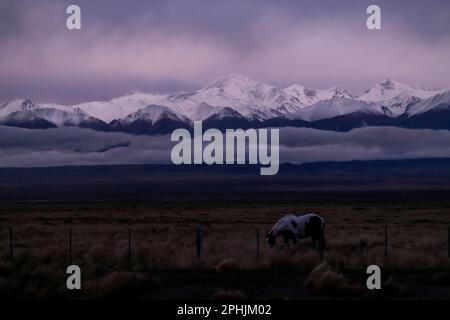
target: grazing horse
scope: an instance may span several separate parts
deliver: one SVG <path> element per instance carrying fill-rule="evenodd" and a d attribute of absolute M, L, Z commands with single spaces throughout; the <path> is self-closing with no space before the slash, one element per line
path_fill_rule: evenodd
<path fill-rule="evenodd" d="M 312 238 L 314 245 L 318 244 L 317 249 L 321 252 L 323 252 L 325 245 L 325 237 L 324 233 L 325 223 L 324 219 L 320 216 L 313 213 L 298 216 L 291 214 L 287 215 L 282 218 L 267 232 L 266 237 L 268 244 L 272 247 L 275 245 L 277 236 L 282 236 L 286 245 L 288 246 L 291 239 L 296 245 L 298 240 L 303 239 L 308 237 Z"/>

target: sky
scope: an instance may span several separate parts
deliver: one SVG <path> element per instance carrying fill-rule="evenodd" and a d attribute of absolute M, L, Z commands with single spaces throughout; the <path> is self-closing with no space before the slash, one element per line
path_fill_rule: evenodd
<path fill-rule="evenodd" d="M 164 93 L 195 90 L 231 73 L 238 73 L 280 87 L 296 83 L 315 88 L 324 88 L 339 85 L 356 93 L 360 93 L 387 78 L 429 88 L 450 88 L 450 1 L 428 0 L 351 1 L 328 0 L 324 1 L 278 0 L 132 0 L 125 1 L 97 0 L 39 0 L 0 0 L 0 102 L 18 98 L 27 98 L 40 102 L 51 102 L 68 104 L 94 100 L 104 100 L 138 91 Z M 66 30 L 66 6 L 77 3 L 81 8 L 82 29 L 73 31 Z M 366 9 L 369 4 L 378 4 L 381 8 L 382 30 L 367 30 L 366 25 Z"/>

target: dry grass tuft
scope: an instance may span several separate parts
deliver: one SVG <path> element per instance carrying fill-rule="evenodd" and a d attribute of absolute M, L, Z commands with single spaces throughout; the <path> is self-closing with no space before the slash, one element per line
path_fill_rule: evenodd
<path fill-rule="evenodd" d="M 247 299 L 245 295 L 241 291 L 237 290 L 219 290 L 212 295 L 211 299 L 216 300 L 245 300 Z"/>
<path fill-rule="evenodd" d="M 240 269 L 236 261 L 232 259 L 224 259 L 226 260 L 222 260 L 216 267 L 215 265 L 215 270 L 220 273 L 232 272 L 240 270 Z"/>
<path fill-rule="evenodd" d="M 317 293 L 335 296 L 359 296 L 363 294 L 363 290 L 362 287 L 350 284 L 347 278 L 342 274 L 335 271 L 326 263 L 322 263 L 315 268 L 304 282 L 304 286 L 308 288 Z"/>
<path fill-rule="evenodd" d="M 374 290 L 373 295 L 374 293 L 375 297 L 384 298 L 388 297 L 391 298 L 402 298 L 407 297 L 410 293 L 408 287 L 397 282 L 394 277 L 389 277 L 381 286 L 382 290 Z"/>
<path fill-rule="evenodd" d="M 308 251 L 303 251 L 292 253 L 281 251 L 272 253 L 269 257 L 267 263 L 267 267 L 275 271 L 290 271 L 309 272 L 314 269 L 315 266 L 320 263 L 320 258 L 318 254 L 310 250 L 306 250 Z"/>
<path fill-rule="evenodd" d="M 450 273 L 446 272 L 440 272 L 442 273 L 438 273 L 433 276 L 433 282 L 437 285 L 450 285 Z"/>
<path fill-rule="evenodd" d="M 153 290 L 161 288 L 162 286 L 161 282 L 142 273 L 129 272 L 123 271 L 115 271 L 102 278 L 96 292 L 98 296 L 107 298 L 114 297 L 134 296 L 143 294 L 147 290 Z"/>

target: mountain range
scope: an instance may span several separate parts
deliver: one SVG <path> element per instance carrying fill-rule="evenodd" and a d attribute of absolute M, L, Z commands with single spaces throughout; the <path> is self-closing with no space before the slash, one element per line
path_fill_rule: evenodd
<path fill-rule="evenodd" d="M 205 128 L 220 128 L 281 127 L 294 126 L 339 131 L 348 131 L 358 127 L 373 126 L 392 126 L 409 128 L 445 129 L 450 130 L 450 89 L 430 89 L 418 88 L 389 79 L 376 85 L 360 95 L 355 95 L 339 86 L 322 90 L 309 88 L 296 84 L 283 89 L 251 79 L 242 75 L 233 74 L 219 79 L 202 89 L 192 92 L 162 95 L 142 93 L 135 93 L 104 102 L 88 102 L 75 105 L 65 105 L 33 102 L 28 99 L 19 99 L 0 104 L 0 125 L 20 127 L 32 129 L 44 129 L 65 126 L 75 126 L 102 131 L 117 131 L 133 134 L 166 134 L 177 128 L 192 128 L 193 121 L 201 120 Z"/>

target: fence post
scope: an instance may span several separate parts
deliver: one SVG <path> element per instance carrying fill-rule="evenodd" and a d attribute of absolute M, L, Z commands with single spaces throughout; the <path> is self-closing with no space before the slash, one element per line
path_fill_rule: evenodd
<path fill-rule="evenodd" d="M 131 236 L 132 232 L 130 228 L 128 231 L 129 231 L 128 236 L 128 260 L 130 268 L 131 268 L 132 263 L 131 252 Z"/>
<path fill-rule="evenodd" d="M 196 245 L 197 257 L 200 261 L 201 253 L 201 248 L 203 237 L 203 233 L 201 229 L 198 229 L 197 232 L 196 241 Z"/>
<path fill-rule="evenodd" d="M 384 229 L 385 233 L 385 257 L 389 256 L 388 255 L 388 229 L 386 224 L 385 227 L 385 231 Z"/>
<path fill-rule="evenodd" d="M 72 230 L 70 227 L 69 232 L 69 265 L 72 265 Z"/>
<path fill-rule="evenodd" d="M 257 228 L 256 233 L 256 253 L 257 263 L 259 263 L 260 257 L 260 230 L 261 229 Z"/>
<path fill-rule="evenodd" d="M 13 251 L 13 230 L 11 226 L 9 231 L 10 253 L 10 261 L 13 262 L 13 256 L 14 258 Z"/>

